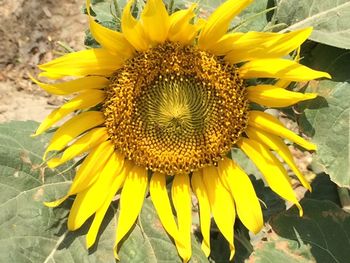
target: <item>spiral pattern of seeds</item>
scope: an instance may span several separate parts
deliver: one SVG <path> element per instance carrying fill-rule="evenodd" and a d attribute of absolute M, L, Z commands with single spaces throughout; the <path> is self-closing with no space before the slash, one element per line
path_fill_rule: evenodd
<path fill-rule="evenodd" d="M 215 165 L 231 148 L 239 139 L 247 126 L 248 108 L 245 85 L 238 75 L 235 66 L 228 64 L 221 59 L 191 46 L 181 46 L 177 44 L 168 42 L 141 53 L 137 53 L 135 57 L 127 61 L 122 68 L 117 70 L 114 74 L 107 89 L 107 96 L 104 106 L 105 123 L 110 137 L 116 148 L 137 164 L 152 170 L 172 175 L 191 172 L 210 165 Z"/>

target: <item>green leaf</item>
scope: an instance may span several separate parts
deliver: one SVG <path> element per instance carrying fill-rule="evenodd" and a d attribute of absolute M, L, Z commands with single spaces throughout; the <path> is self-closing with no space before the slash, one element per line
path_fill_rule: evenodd
<path fill-rule="evenodd" d="M 326 200 L 330 201 L 340 206 L 341 204 L 339 198 L 337 187 L 337 185 L 331 181 L 328 175 L 324 173 L 320 173 L 322 174 L 317 174 L 316 178 L 312 181 L 311 185 L 312 189 L 312 192 L 306 192 L 305 197 L 309 199 Z"/>
<path fill-rule="evenodd" d="M 318 93 L 320 97 L 316 99 L 303 104 L 306 107 L 305 114 L 300 118 L 299 123 L 304 133 L 313 137 L 312 139 L 318 146 L 316 158 L 324 167 L 325 172 L 329 174 L 332 180 L 340 186 L 350 187 L 349 146 L 349 113 L 350 107 L 349 103 L 350 99 L 350 83 L 346 82 L 320 81 L 322 82 L 315 82 L 306 90 Z"/>
<path fill-rule="evenodd" d="M 282 31 L 293 30 L 310 26 L 314 26 L 314 30 L 310 38 L 311 40 L 340 48 L 350 49 L 350 0 L 340 0 L 336 1 L 332 0 L 302 0 L 304 1 L 296 0 L 279 0 L 279 2 L 276 17 L 279 23 L 285 23 L 288 27 Z"/>
<path fill-rule="evenodd" d="M 66 228 L 66 217 L 68 213 L 68 202 L 62 207 L 55 209 L 46 208 L 43 204 L 43 200 L 52 200 L 65 194 L 71 182 L 73 171 L 69 165 L 52 171 L 41 164 L 44 147 L 48 140 L 47 135 L 34 138 L 30 137 L 38 126 L 36 122 L 13 122 L 0 125 L 0 235 L 0 262 L 68 262 L 102 262 L 115 262 L 112 251 L 113 241 L 108 247 L 101 246 L 97 252 L 90 255 L 85 247 L 85 241 L 83 237 L 79 237 L 87 228 L 70 234 Z"/>
<path fill-rule="evenodd" d="M 237 31 L 245 32 L 250 31 L 260 31 L 264 29 L 268 24 L 267 15 L 265 11 L 268 5 L 268 0 L 256 0 L 253 2 L 236 17 L 232 20 L 231 27 L 237 27 L 238 25 Z M 203 12 L 205 17 L 207 17 L 221 4 L 225 2 L 224 0 L 201 0 L 200 5 L 202 9 L 201 11 Z"/>
<path fill-rule="evenodd" d="M 303 263 L 312 263 L 316 262 L 313 257 L 311 251 L 311 247 L 303 242 L 302 240 L 296 240 L 286 239 L 276 235 L 275 233 L 269 233 L 265 239 L 258 242 L 254 247 L 254 251 L 249 258 L 248 262 L 263 263 L 269 262 L 270 263 L 279 263 L 283 260 L 284 263 L 296 263 L 294 262 Z"/>
<path fill-rule="evenodd" d="M 242 32 L 255 31 L 264 31 L 268 24 L 267 13 L 264 11 L 267 9 L 268 5 L 268 0 L 257 0 L 255 1 L 254 1 L 245 9 L 234 19 L 234 26 L 239 26 L 236 30 Z"/>
<path fill-rule="evenodd" d="M 72 203 L 70 199 L 59 207 L 54 209 L 43 206 L 43 201 L 49 201 L 54 200 L 65 195 L 74 175 L 72 164 L 67 165 L 53 171 L 45 167 L 42 163 L 44 148 L 48 141 L 50 135 L 44 135 L 34 138 L 29 137 L 36 129 L 38 124 L 34 122 L 14 122 L 0 125 L 0 242 L 0 262 L 44 262 L 48 263 L 61 262 L 69 263 L 80 262 L 99 262 L 110 263 L 115 262 L 113 251 L 117 218 L 116 208 L 111 205 L 103 221 L 97 241 L 93 248 L 89 252 L 85 246 L 85 236 L 89 228 L 91 220 L 86 223 L 78 231 L 70 232 L 66 229 L 67 217 Z M 174 244 L 164 231 L 150 200 L 146 200 L 139 219 L 133 230 L 120 248 L 121 262 L 149 262 L 181 262 Z M 193 256 L 190 262 L 207 262 L 198 242 L 193 236 Z"/>
<path fill-rule="evenodd" d="M 257 179 L 259 180 L 254 179 L 253 176 L 249 176 L 253 184 L 256 193 L 258 197 L 263 203 L 262 208 L 264 219 L 266 223 L 273 215 L 285 210 L 286 208 L 285 201 L 279 196 L 274 192 L 272 191 L 270 187 L 266 186 L 265 185 L 263 180 L 261 179 Z"/>
<path fill-rule="evenodd" d="M 295 207 L 273 218 L 271 225 L 274 231 L 280 236 L 289 240 L 299 241 L 301 248 L 306 244 L 309 248 L 315 260 L 314 262 L 348 262 L 350 254 L 349 250 L 350 244 L 350 215 L 331 202 L 327 201 L 320 201 L 309 199 L 304 199 L 301 203 L 304 209 L 304 217 L 299 217 L 297 210 Z M 300 253 L 301 250 L 295 248 L 294 253 Z"/>
<path fill-rule="evenodd" d="M 303 58 L 302 63 L 314 69 L 328 72 L 332 77 L 332 81 L 339 82 L 345 82 L 350 80 L 350 50 L 341 49 L 334 47 L 316 43 L 310 41 L 310 42 L 304 45 L 303 44 L 302 55 Z"/>
<path fill-rule="evenodd" d="M 234 242 L 235 250 L 235 254 L 232 262 L 239 263 L 243 263 L 248 258 L 252 251 L 252 247 L 250 243 L 249 231 L 245 228 L 241 222 L 236 221 L 235 225 Z M 211 251 L 210 258 L 210 262 L 215 262 L 220 263 L 229 262 L 230 253 L 229 246 L 227 241 L 219 230 L 215 224 L 212 224 L 210 236 Z"/>
<path fill-rule="evenodd" d="M 178 254 L 175 246 L 163 228 L 161 223 L 151 201 L 147 198 L 144 203 L 140 217 L 131 233 L 122 245 L 119 253 L 120 255 L 121 263 L 127 263 L 131 262 L 136 263 L 145 263 L 168 262 L 180 263 L 182 262 Z M 194 236 L 192 236 L 192 257 L 190 262 L 195 263 L 204 263 L 208 261 L 201 249 L 199 244 L 196 240 Z"/>

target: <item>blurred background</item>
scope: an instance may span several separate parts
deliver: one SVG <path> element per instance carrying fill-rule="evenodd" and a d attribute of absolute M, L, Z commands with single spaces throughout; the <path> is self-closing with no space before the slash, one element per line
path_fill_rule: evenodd
<path fill-rule="evenodd" d="M 28 72 L 34 76 L 38 73 L 36 65 L 46 62 L 57 56 L 60 52 L 64 52 L 65 48 L 70 48 L 77 50 L 83 49 L 84 45 L 84 33 L 87 26 L 87 21 L 86 16 L 81 13 L 82 0 L 14 0 L 12 1 L 0 0 L 0 113 L 0 124 L 12 120 L 29 120 L 42 121 L 49 112 L 58 105 L 60 105 L 63 99 L 57 96 L 52 96 L 43 91 L 28 78 Z"/>

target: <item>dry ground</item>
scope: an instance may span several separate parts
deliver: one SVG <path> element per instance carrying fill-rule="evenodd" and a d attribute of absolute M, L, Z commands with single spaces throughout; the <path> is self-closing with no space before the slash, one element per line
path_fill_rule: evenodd
<path fill-rule="evenodd" d="M 39 64 L 50 60 L 63 50 L 58 41 L 64 42 L 75 50 L 79 50 L 83 48 L 84 31 L 87 26 L 87 21 L 85 16 L 81 12 L 82 0 L 63 0 L 59 1 L 51 0 L 14 0 L 12 1 L 0 0 L 0 39 L 1 43 L 0 48 L 0 123 L 12 120 L 32 120 L 41 121 L 48 113 L 53 108 L 61 102 L 62 98 L 53 97 L 41 90 L 28 79 L 28 72 L 34 75 L 38 72 L 35 66 Z"/>

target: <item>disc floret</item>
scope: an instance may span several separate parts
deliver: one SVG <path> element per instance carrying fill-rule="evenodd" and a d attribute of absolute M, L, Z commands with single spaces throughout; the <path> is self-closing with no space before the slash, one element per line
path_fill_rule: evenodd
<path fill-rule="evenodd" d="M 193 46 L 182 46 L 178 44 L 166 42 L 145 52 L 140 52 L 133 58 L 127 61 L 123 67 L 115 72 L 107 89 L 107 98 L 104 105 L 104 113 L 109 135 L 117 149 L 123 152 L 127 158 L 154 171 L 170 174 L 187 173 L 211 165 L 216 165 L 238 140 L 247 126 L 248 108 L 245 86 L 238 74 L 235 66 L 227 64 L 223 60 Z"/>

